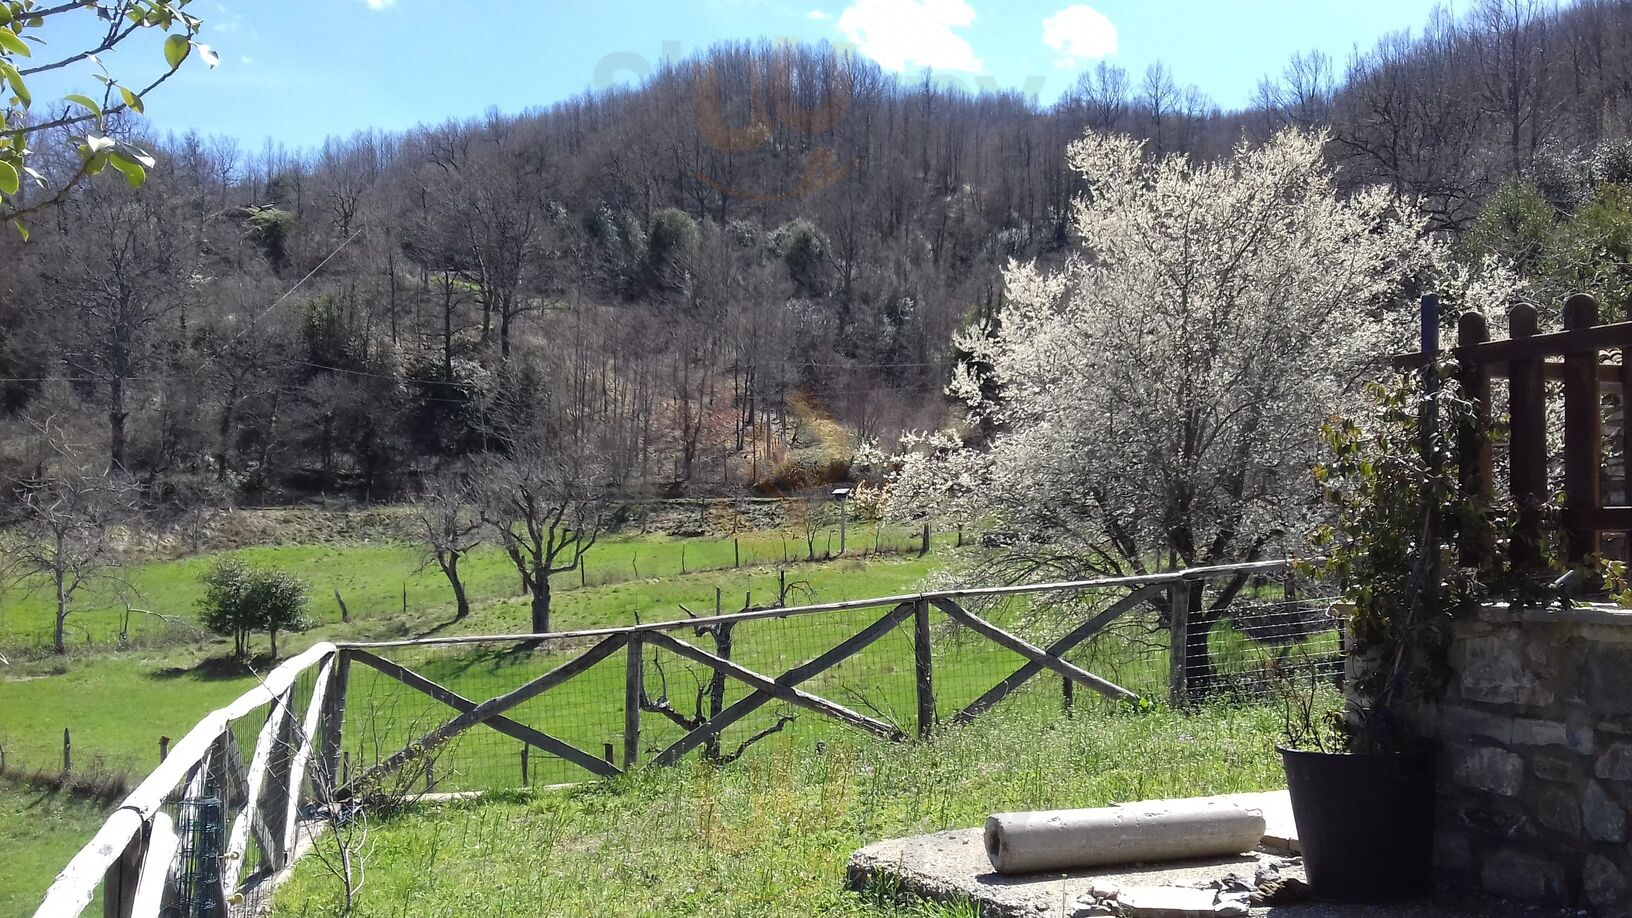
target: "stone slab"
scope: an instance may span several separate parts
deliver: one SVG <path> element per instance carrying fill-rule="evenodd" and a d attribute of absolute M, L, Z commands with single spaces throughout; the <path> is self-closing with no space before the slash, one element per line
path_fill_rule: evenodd
<path fill-rule="evenodd" d="M 1269 827 L 1263 850 L 1231 857 L 1189 862 L 1122 866 L 1074 872 L 1005 876 L 994 873 L 984 848 L 981 828 L 964 829 L 878 842 L 857 851 L 849 860 L 848 877 L 852 888 L 896 889 L 917 897 L 946 902 L 979 902 L 981 918 L 1074 918 L 1080 902 L 1096 888 L 1199 887 L 1233 874 L 1251 880 L 1261 865 L 1278 864 L 1282 877 L 1303 879 L 1301 865 L 1287 866 L 1283 855 L 1297 850 L 1296 831 L 1285 791 L 1264 794 L 1230 795 L 1231 801 L 1263 811 Z M 1453 902 L 1363 906 L 1308 903 L 1252 909 L 1251 915 L 1275 918 L 1470 918 L 1489 915 L 1549 917 L 1571 913 L 1513 905 L 1471 902 L 1464 895 Z"/>

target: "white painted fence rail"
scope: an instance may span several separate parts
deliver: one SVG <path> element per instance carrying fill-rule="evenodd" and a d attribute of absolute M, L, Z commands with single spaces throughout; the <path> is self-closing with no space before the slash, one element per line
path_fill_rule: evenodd
<path fill-rule="evenodd" d="M 180 892 L 179 858 L 183 842 L 165 805 L 213 793 L 222 797 L 223 819 L 237 801 L 216 890 L 218 914 L 226 915 L 228 903 L 246 880 L 243 867 L 251 838 L 260 850 L 259 866 L 276 870 L 285 864 L 293 849 L 295 821 L 307 789 L 308 769 L 315 751 L 326 774 L 335 775 L 340 711 L 326 685 L 334 678 L 337 649 L 332 643 L 320 643 L 277 667 L 258 685 L 227 706 L 207 715 L 171 749 L 166 759 L 128 796 L 92 839 L 55 878 L 36 914 L 36 918 L 62 918 L 80 915 L 102 889 L 104 918 L 155 918 Z M 259 709 L 270 707 L 246 770 L 231 726 Z M 299 678 L 311 670 L 316 673 L 303 719 L 294 712 Z"/>

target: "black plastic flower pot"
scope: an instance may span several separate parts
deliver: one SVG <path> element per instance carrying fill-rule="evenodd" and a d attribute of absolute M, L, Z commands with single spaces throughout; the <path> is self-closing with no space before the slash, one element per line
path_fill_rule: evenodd
<path fill-rule="evenodd" d="M 1280 748 L 1310 891 L 1315 897 L 1333 902 L 1381 902 L 1423 897 L 1431 892 L 1434 813 L 1434 758 L 1430 752 L 1368 754 L 1323 753 Z"/>

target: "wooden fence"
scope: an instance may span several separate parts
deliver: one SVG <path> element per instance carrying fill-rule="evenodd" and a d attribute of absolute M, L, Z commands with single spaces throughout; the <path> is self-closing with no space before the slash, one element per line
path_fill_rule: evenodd
<path fill-rule="evenodd" d="M 1632 392 L 1632 362 L 1625 358 L 1632 348 L 1632 322 L 1599 324 L 1599 305 L 1591 295 L 1576 294 L 1564 302 L 1561 331 L 1541 333 L 1535 305 L 1516 304 L 1508 314 L 1509 338 L 1491 341 L 1486 317 L 1476 312 L 1463 313 L 1458 320 L 1457 341 L 1451 352 L 1457 361 L 1460 387 L 1475 407 L 1477 422 L 1459 433 L 1456 451 L 1461 478 L 1470 493 L 1490 495 L 1495 485 L 1495 465 L 1490 438 L 1492 423 L 1492 379 L 1508 381 L 1510 426 L 1508 449 L 1509 487 L 1519 515 L 1512 559 L 1522 567 L 1540 567 L 1544 520 L 1541 512 L 1554 493 L 1548 482 L 1547 382 L 1560 383 L 1564 422 L 1562 527 L 1567 561 L 1575 564 L 1599 552 L 1605 532 L 1632 533 L 1632 506 L 1606 504 L 1602 493 L 1605 453 L 1603 392 L 1618 392 L 1620 455 L 1632 457 L 1632 422 L 1626 394 Z M 1399 357 L 1395 363 L 1403 369 L 1421 368 L 1425 361 L 1421 352 Z"/>
<path fill-rule="evenodd" d="M 1195 653 L 1192 594 L 1210 580 L 1226 584 L 1232 597 L 1247 580 L 1284 573 L 1289 562 L 1273 561 L 1129 577 L 909 594 L 573 632 L 457 637 L 315 646 L 272 672 L 261 685 L 199 723 L 133 793 L 53 883 L 37 916 L 78 915 L 101 889 L 106 917 L 156 916 L 184 894 L 181 865 L 189 833 L 178 829 L 177 804 L 207 797 L 222 802 L 224 842 L 210 885 L 216 915 L 242 912 L 243 891 L 290 865 L 297 846 L 297 834 L 314 810 L 369 796 L 387 775 L 404 773 L 462 734 L 480 727 L 521 743 L 523 775 L 529 750 L 573 764 L 590 777 L 610 777 L 643 765 L 671 765 L 761 708 L 775 702 L 892 742 L 930 735 L 939 723 L 931 611 L 940 614 L 962 632 L 1003 648 L 1023 661 L 957 710 L 953 722 L 973 719 L 1047 672 L 1059 678 L 1068 695 L 1076 687 L 1128 704 L 1144 701 L 1138 693 L 1067 659 L 1067 654 L 1133 611 L 1157 609 L 1171 645 L 1167 690 L 1172 701 L 1188 700 Z M 743 664 L 721 645 L 708 650 L 679 636 L 688 631 L 774 619 L 806 618 L 877 608 L 884 613 L 823 651 L 780 673 L 759 672 Z M 523 706 L 622 654 L 622 757 L 589 749 L 510 716 Z M 899 725 L 806 689 L 812 680 L 900 627 L 912 630 L 913 722 Z M 659 649 L 747 687 L 747 693 L 728 705 L 717 702 L 706 717 L 642 762 L 642 714 L 652 712 L 643 660 L 647 649 Z M 344 762 L 348 691 L 362 666 L 446 710 L 445 718 L 373 762 Z M 506 644 L 515 655 L 548 650 L 566 658 L 548 671 L 484 701 L 471 700 L 452 687 L 387 657 L 396 649 Z M 1008 595 L 1093 593 L 1110 599 L 1116 590 L 1126 593 L 1041 647 L 967 607 Z M 247 764 L 234 725 L 263 709 Z"/>

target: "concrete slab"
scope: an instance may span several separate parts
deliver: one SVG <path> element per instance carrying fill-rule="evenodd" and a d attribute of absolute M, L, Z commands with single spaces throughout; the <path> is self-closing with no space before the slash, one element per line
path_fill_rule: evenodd
<path fill-rule="evenodd" d="M 1261 810 L 1269 827 L 1262 850 L 1237 856 L 1200 861 L 1098 868 L 1088 871 L 1007 876 L 994 873 L 983 846 L 982 829 L 973 828 L 878 842 L 853 853 L 847 868 L 851 888 L 896 890 L 913 896 L 946 902 L 979 902 L 982 918 L 1072 918 L 1103 913 L 1083 908 L 1095 890 L 1206 886 L 1233 874 L 1251 884 L 1261 866 L 1276 866 L 1283 878 L 1303 880 L 1301 863 L 1284 855 L 1298 851 L 1295 827 L 1285 791 L 1232 797 L 1239 804 Z M 1251 915 L 1273 918 L 1472 918 L 1476 916 L 1560 916 L 1574 913 L 1459 898 L 1445 903 L 1411 903 L 1382 906 L 1336 905 L 1312 902 L 1251 909 Z"/>

